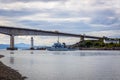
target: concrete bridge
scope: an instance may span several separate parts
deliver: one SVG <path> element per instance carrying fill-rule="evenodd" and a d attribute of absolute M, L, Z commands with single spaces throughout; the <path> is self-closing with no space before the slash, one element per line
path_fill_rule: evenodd
<path fill-rule="evenodd" d="M 33 29 L 22 28 L 12 27 L 4 26 L 0 26 L 0 33 L 5 34 L 10 36 L 10 48 L 7 49 L 13 50 L 18 49 L 14 47 L 14 37 L 17 36 L 33 35 L 50 36 L 62 36 L 75 37 L 80 38 L 81 41 L 83 41 L 85 37 L 86 38 L 101 39 L 106 38 L 104 37 L 98 37 L 85 35 L 77 34 L 66 33 L 55 31 L 48 31 Z"/>

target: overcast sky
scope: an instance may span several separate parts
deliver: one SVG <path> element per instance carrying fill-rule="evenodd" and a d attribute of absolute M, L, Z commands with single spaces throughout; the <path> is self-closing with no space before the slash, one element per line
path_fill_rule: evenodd
<path fill-rule="evenodd" d="M 80 34 L 84 34 L 96 36 L 103 36 L 112 37 L 116 37 L 120 38 L 120 0 L 0 0 L 0 25 L 10 26 L 19 27 L 32 28 L 36 29 L 49 30 L 55 31 L 56 30 L 63 32 Z M 34 37 L 36 41 L 35 42 L 36 45 L 49 45 L 51 44 L 57 40 L 57 37 L 43 37 L 37 36 L 39 37 Z M 16 43 L 20 43 L 22 42 L 26 43 L 30 43 L 30 37 L 28 36 L 20 36 L 15 38 L 16 39 Z M 8 36 L 0 34 L 0 44 L 5 43 L 9 43 L 9 38 L 7 38 Z M 64 41 L 61 37 L 61 41 L 64 42 L 68 43 L 68 44 L 77 42 L 79 39 L 68 38 L 64 38 Z"/>

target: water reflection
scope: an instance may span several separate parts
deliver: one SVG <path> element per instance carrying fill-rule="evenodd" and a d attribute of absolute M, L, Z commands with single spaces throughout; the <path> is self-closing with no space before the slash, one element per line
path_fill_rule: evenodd
<path fill-rule="evenodd" d="M 119 80 L 120 78 L 120 52 L 118 51 L 76 51 L 72 52 L 68 51 L 69 52 L 60 51 L 62 52 L 56 51 L 51 52 L 47 51 L 15 51 L 9 52 L 5 51 L 0 53 L 5 55 L 6 58 L 4 58 L 1 60 L 14 69 L 19 70 L 19 72 L 23 75 L 27 76 L 29 78 L 26 80 Z"/>
<path fill-rule="evenodd" d="M 11 53 L 10 51 L 10 54 L 14 54 L 13 50 Z"/>
<path fill-rule="evenodd" d="M 34 61 L 32 57 L 31 56 L 30 64 L 31 66 L 34 65 Z M 31 50 L 30 54 L 34 54 L 33 50 L 32 52 Z"/>
<path fill-rule="evenodd" d="M 10 61 L 9 59 L 10 63 L 10 64 L 14 64 L 14 60 L 15 62 L 14 57 L 15 56 L 11 55 L 15 53 L 13 51 L 9 53 L 11 54 L 10 57 Z"/>
<path fill-rule="evenodd" d="M 33 50 L 31 53 L 30 51 L 30 54 L 34 54 Z"/>
<path fill-rule="evenodd" d="M 50 54 L 57 55 L 65 55 L 78 56 L 84 57 L 85 56 L 120 56 L 120 51 L 119 53 L 117 52 L 118 53 L 111 52 L 107 53 L 109 52 L 95 52 L 97 51 L 93 52 L 73 52 L 75 53 L 67 52 L 56 52 L 58 51 L 52 53 Z"/>
<path fill-rule="evenodd" d="M 54 55 L 68 55 L 64 52 L 62 52 L 62 53 L 57 51 L 52 53 Z"/>
<path fill-rule="evenodd" d="M 14 64 L 14 60 L 15 62 L 14 58 L 15 57 L 10 57 L 10 64 Z"/>

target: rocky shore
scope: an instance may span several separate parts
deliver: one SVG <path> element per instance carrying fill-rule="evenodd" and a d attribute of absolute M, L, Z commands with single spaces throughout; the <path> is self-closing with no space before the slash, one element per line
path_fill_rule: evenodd
<path fill-rule="evenodd" d="M 9 67 L 5 65 L 0 61 L 0 80 L 25 80 L 26 77 L 23 77 L 20 73 L 13 69 L 12 69 Z M 0 59 L 1 58 L 5 56 L 0 55 Z"/>

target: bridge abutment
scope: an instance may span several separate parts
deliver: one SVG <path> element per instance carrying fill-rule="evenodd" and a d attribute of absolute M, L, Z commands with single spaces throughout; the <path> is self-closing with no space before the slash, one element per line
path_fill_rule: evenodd
<path fill-rule="evenodd" d="M 80 38 L 80 42 L 84 41 L 84 36 L 81 36 Z"/>
<path fill-rule="evenodd" d="M 14 35 L 10 35 L 10 47 L 6 49 L 9 50 L 17 50 L 17 48 L 15 48 L 14 43 Z"/>

